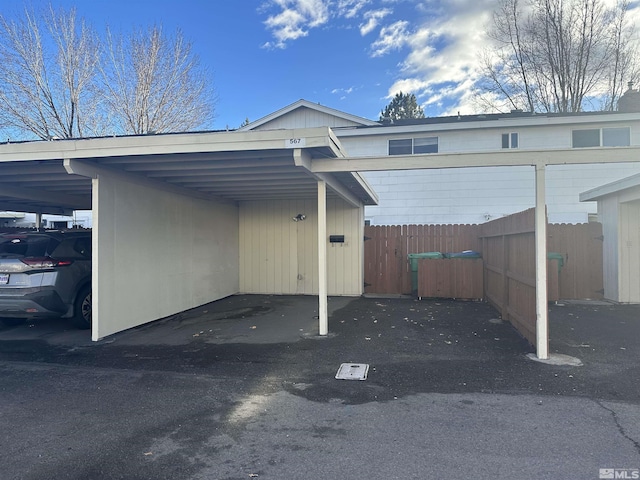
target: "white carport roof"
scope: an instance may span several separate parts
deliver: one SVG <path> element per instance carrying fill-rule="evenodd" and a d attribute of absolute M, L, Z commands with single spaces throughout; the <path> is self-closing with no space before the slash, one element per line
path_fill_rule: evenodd
<path fill-rule="evenodd" d="M 316 198 L 318 178 L 327 181 L 328 195 L 337 195 L 352 203 L 376 204 L 378 198 L 359 173 L 337 172 L 333 174 L 313 174 L 305 167 L 315 160 L 344 157 L 339 141 L 328 127 L 310 129 L 251 132 L 210 132 L 25 142 L 0 144 L 0 210 L 43 213 L 68 213 L 73 209 L 91 209 L 91 177 L 102 171 L 119 174 L 191 196 L 236 202 L 251 200 L 305 198 Z"/>

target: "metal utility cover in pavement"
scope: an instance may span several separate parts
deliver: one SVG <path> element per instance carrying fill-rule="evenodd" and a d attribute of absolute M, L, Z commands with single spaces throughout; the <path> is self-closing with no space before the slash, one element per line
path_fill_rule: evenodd
<path fill-rule="evenodd" d="M 369 366 L 368 364 L 343 363 L 339 368 L 335 377 L 336 379 L 353 380 L 365 380 L 367 377 Z"/>

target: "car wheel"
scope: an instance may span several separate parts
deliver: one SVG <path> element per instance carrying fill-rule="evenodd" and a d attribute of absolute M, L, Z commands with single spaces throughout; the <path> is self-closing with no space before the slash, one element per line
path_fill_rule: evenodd
<path fill-rule="evenodd" d="M 0 322 L 6 326 L 16 326 L 21 324 L 25 322 L 25 318 L 23 318 L 4 317 L 6 318 L 0 318 Z"/>
<path fill-rule="evenodd" d="M 74 306 L 74 315 L 72 318 L 72 322 L 74 326 L 80 329 L 87 329 L 91 327 L 92 311 L 92 294 L 91 287 L 87 286 L 82 289 L 76 299 Z"/>

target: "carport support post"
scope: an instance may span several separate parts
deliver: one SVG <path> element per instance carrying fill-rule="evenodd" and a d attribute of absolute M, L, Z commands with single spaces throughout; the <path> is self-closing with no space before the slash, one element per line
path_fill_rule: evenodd
<path fill-rule="evenodd" d="M 39 231 L 41 230 L 42 224 L 42 213 L 40 212 L 36 212 L 35 225 L 36 230 Z"/>
<path fill-rule="evenodd" d="M 548 337 L 548 309 L 547 286 L 547 249 L 546 245 L 547 235 L 546 203 L 545 194 L 545 164 L 536 164 L 535 171 L 536 183 L 535 232 L 536 283 L 536 351 L 538 359 L 548 359 L 549 342 Z"/>
<path fill-rule="evenodd" d="M 328 322 L 327 279 L 327 239 L 326 208 L 326 182 L 322 180 L 317 180 L 318 190 L 318 270 L 319 292 L 319 336 L 326 336 L 328 333 Z"/>

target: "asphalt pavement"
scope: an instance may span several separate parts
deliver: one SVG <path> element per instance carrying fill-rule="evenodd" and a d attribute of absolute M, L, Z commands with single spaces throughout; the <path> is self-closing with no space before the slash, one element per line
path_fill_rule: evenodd
<path fill-rule="evenodd" d="M 561 479 L 639 478 L 640 456 L 640 355 L 637 344 L 640 332 L 640 306 L 588 301 L 550 305 L 551 352 L 578 358 L 582 366 L 542 364 L 527 357 L 534 349 L 486 303 L 402 298 L 330 298 L 330 336 L 317 337 L 317 300 L 313 297 L 239 295 L 92 343 L 88 332 L 74 330 L 61 321 L 39 321 L 12 328 L 0 327 L 0 479 L 8 479 L 288 479 Z M 342 363 L 370 365 L 366 380 L 340 380 L 333 378 Z"/>

